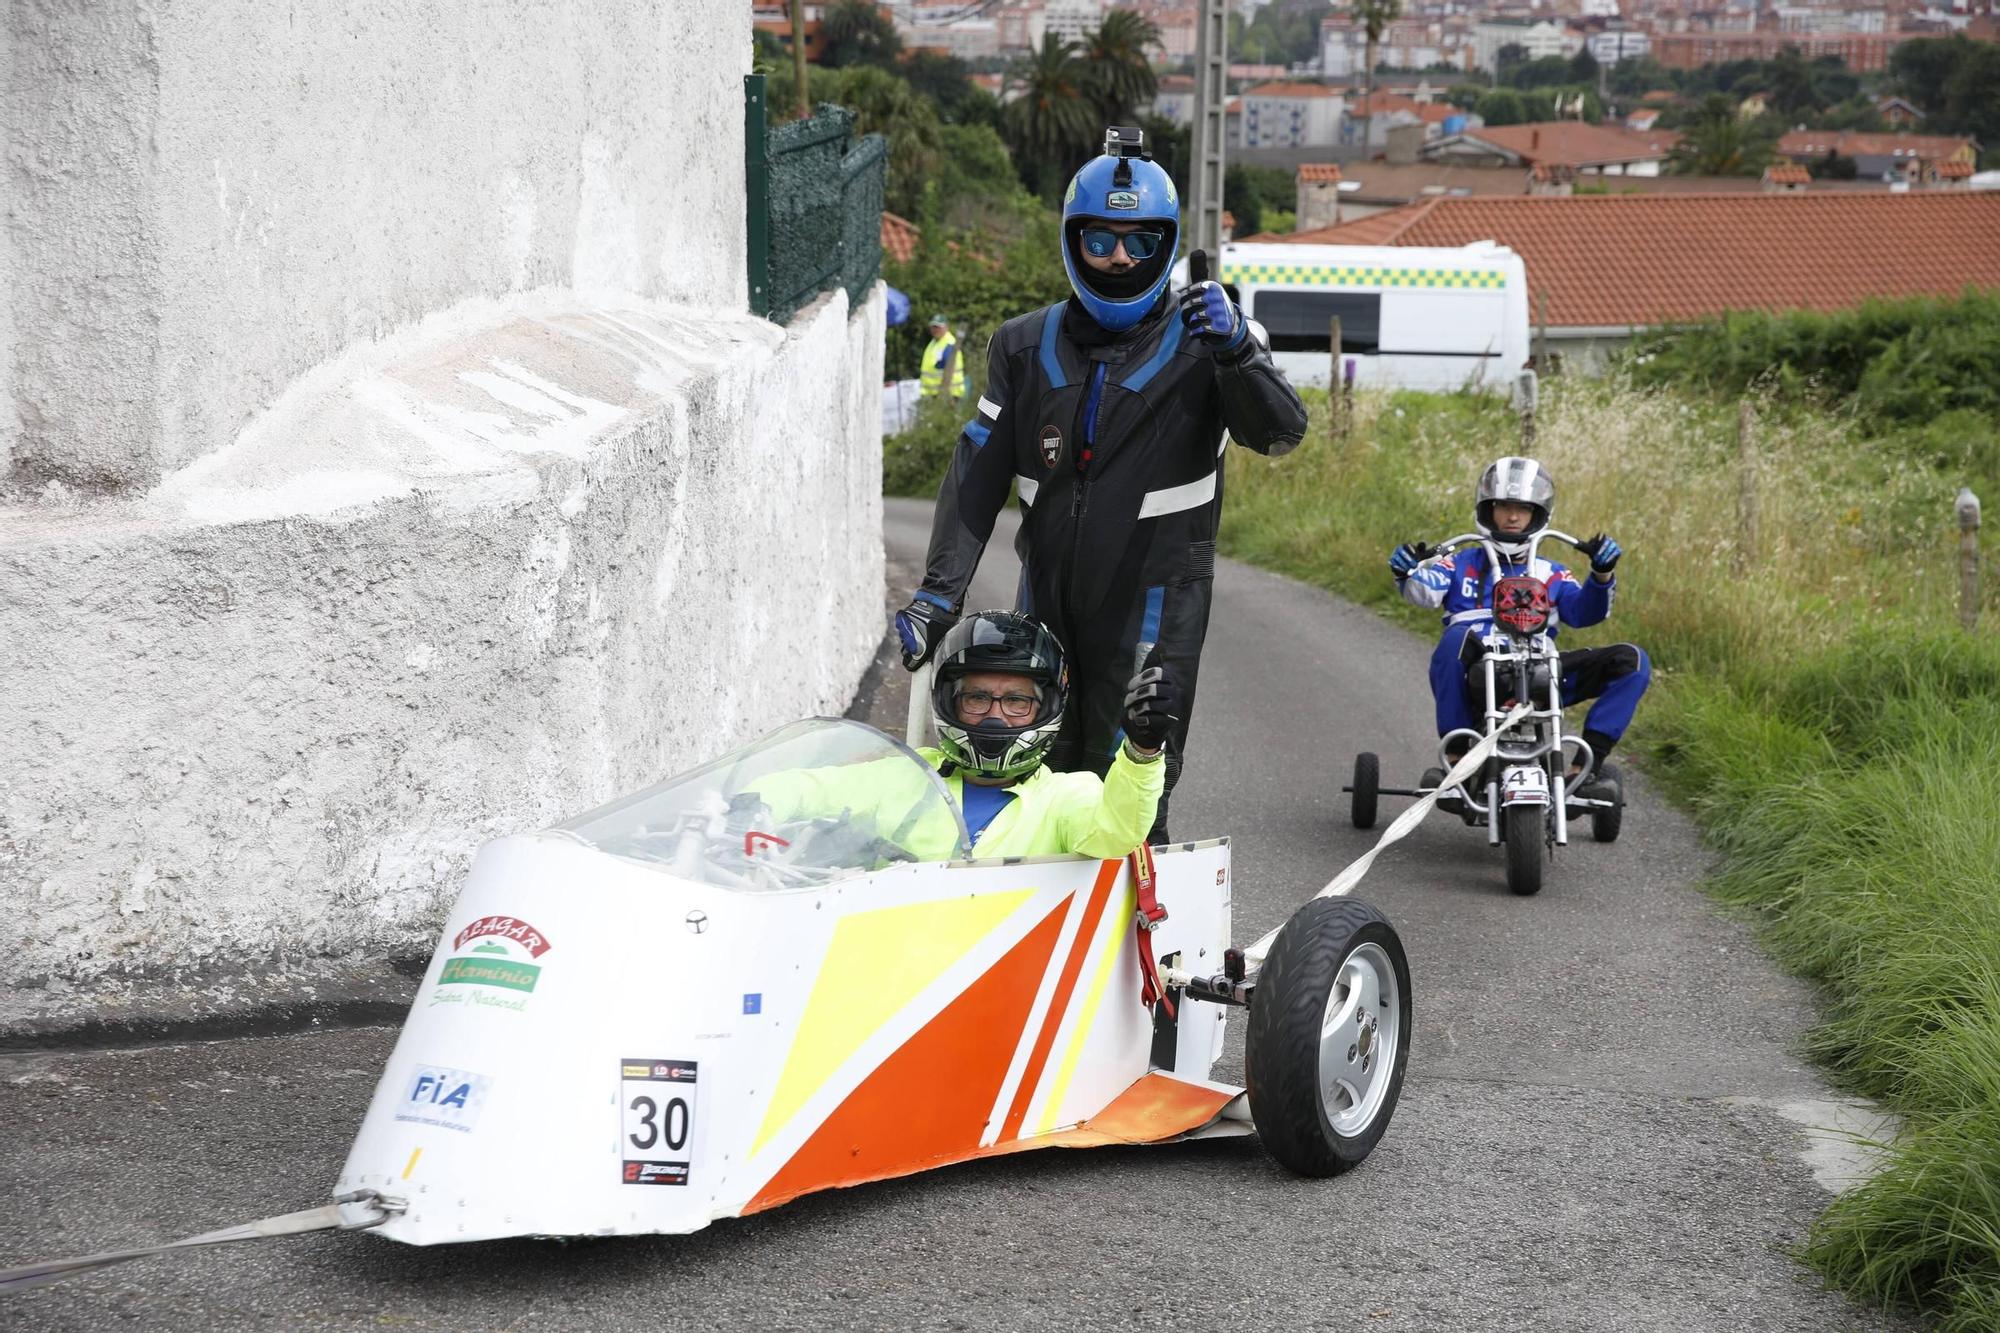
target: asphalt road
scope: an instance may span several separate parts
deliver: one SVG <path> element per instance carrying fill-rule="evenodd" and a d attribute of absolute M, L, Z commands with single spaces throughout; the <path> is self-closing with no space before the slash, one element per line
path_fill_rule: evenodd
<path fill-rule="evenodd" d="M 1801 1127 L 1850 1115 L 1793 1051 L 1812 1002 L 1691 886 L 1707 862 L 1693 830 L 1637 782 L 1618 844 L 1576 843 L 1556 860 L 1540 897 L 1512 898 L 1483 835 L 1436 816 L 1380 861 L 1361 889 L 1397 923 L 1412 959 L 1417 1024 L 1407 1083 L 1391 1129 L 1364 1168 L 1332 1181 L 1300 1181 L 1272 1165 L 1252 1139 L 1164 1148 L 1025 1154 L 822 1196 L 684 1238 L 512 1242 L 419 1251 L 357 1235 L 322 1235 L 140 1262 L 0 1302 L 6 1329 L 373 1327 L 457 1329 L 1271 1327 L 1401 1329 L 1839 1329 L 1896 1327 L 1826 1292 L 1785 1253 L 1825 1204 L 1825 1138 Z M 0 1056 L 0 1265 L 162 1239 L 322 1202 L 395 1036 L 386 1027 L 114 1051 Z M 1426 643 L 1320 592 L 1224 561 L 1188 763 L 1173 809 L 1176 837 L 1232 836 L 1238 939 L 1272 927 L 1374 839 L 1349 827 L 1339 787 L 1358 748 L 1381 752 L 1386 781 L 1411 782 L 1427 760 Z M 885 530 L 898 588 L 920 560 L 929 507 L 891 501 Z M 856 710 L 899 730 L 903 676 L 878 671 Z M 1014 584 L 1005 549 L 991 551 L 974 599 L 1004 606 Z M 1220 1077 L 1236 1074 L 1240 1025 Z"/>

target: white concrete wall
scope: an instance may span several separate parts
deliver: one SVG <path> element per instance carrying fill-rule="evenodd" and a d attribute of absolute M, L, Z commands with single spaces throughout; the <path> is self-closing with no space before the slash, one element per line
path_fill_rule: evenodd
<path fill-rule="evenodd" d="M 5 130 L 11 242 L 0 358 L 13 408 L 4 415 L 17 492 L 52 478 L 105 492 L 137 489 L 227 443 L 295 377 L 343 349 L 470 298 L 558 287 L 736 306 L 745 301 L 741 81 L 751 62 L 747 11 L 733 0 L 500 0 L 275 4 L 254 0 L 159 6 L 143 0 L 39 0 L 7 6 Z"/>
<path fill-rule="evenodd" d="M 78 504 L 17 514 L 0 551 L 0 674 L 8 695 L 0 726 L 0 916 L 17 927 L 0 972 L 6 982 L 259 957 L 376 955 L 426 944 L 480 841 L 565 818 L 799 716 L 842 711 L 881 636 L 880 439 L 883 303 L 880 287 L 853 319 L 838 291 L 800 315 L 787 335 L 765 321 L 696 308 L 551 300 L 461 311 L 309 375 L 231 445 L 129 507 Z"/>
<path fill-rule="evenodd" d="M 883 300 L 827 296 L 783 330 L 746 314 L 742 82 L 750 61 L 749 11 L 737 0 L 525 0 L 158 5 L 148 0 L 22 0 L 0 22 L 10 210 L 0 249 L 0 543 L 0 916 L 15 927 L 0 983 L 282 958 L 379 956 L 426 942 L 479 841 L 564 818 L 804 714 L 842 711 L 883 632 L 879 489 Z"/>

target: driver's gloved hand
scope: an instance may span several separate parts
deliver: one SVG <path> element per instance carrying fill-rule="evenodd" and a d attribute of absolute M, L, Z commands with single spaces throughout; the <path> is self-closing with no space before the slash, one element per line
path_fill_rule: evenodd
<path fill-rule="evenodd" d="M 1191 284 L 1179 300 L 1179 314 L 1189 335 L 1231 352 L 1239 350 L 1247 336 L 1247 327 L 1240 312 L 1219 283 L 1211 280 Z"/>
<path fill-rule="evenodd" d="M 1148 654 L 1140 669 L 1130 680 L 1124 702 L 1124 729 L 1127 739 L 1137 748 L 1154 752 L 1162 747 L 1178 714 L 1180 692 L 1156 644 Z"/>
<path fill-rule="evenodd" d="M 1581 543 L 1578 549 L 1590 556 L 1592 573 L 1611 574 L 1622 555 L 1622 547 L 1606 533 L 1599 533 Z"/>
<path fill-rule="evenodd" d="M 960 619 L 942 600 L 920 589 L 904 609 L 896 613 L 893 623 L 898 636 L 903 664 L 907 670 L 914 672 L 930 657 L 940 639 Z"/>
<path fill-rule="evenodd" d="M 1408 577 L 1420 563 L 1431 557 L 1432 551 L 1427 544 L 1419 542 L 1399 544 L 1391 554 L 1388 563 L 1394 577 L 1399 581 Z"/>

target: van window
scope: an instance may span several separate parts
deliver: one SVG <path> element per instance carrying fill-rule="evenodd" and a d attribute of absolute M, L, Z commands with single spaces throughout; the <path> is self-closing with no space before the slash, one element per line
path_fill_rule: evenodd
<path fill-rule="evenodd" d="M 1272 351 L 1329 351 L 1330 320 L 1336 316 L 1342 320 L 1342 351 L 1369 354 L 1379 351 L 1381 294 L 1266 289 L 1256 292 L 1251 314 L 1269 332 Z"/>

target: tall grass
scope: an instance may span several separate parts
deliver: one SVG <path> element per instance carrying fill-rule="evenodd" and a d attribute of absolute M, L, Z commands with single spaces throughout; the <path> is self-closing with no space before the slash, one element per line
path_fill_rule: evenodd
<path fill-rule="evenodd" d="M 1842 1196 L 1814 1226 L 1804 1254 L 1833 1283 L 1863 1298 L 1931 1308 L 1949 1329 L 2000 1328 L 2000 709 L 2000 642 L 1955 629 L 1956 559 L 1950 507 L 1967 461 L 1924 435 L 1869 433 L 1854 417 L 1768 401 L 1755 429 L 1756 542 L 1749 542 L 1740 516 L 1745 477 L 1732 406 L 1618 381 L 1555 384 L 1546 390 L 1534 453 L 1558 479 L 1557 526 L 1582 535 L 1609 529 L 1627 549 L 1613 620 L 1576 641 L 1637 640 L 1660 668 L 1633 738 L 1654 773 L 1693 810 L 1726 858 L 1712 891 L 1758 914 L 1775 957 L 1826 987 L 1827 1007 L 1807 1046 L 1841 1085 L 1881 1100 L 1908 1125 L 1880 1174 Z M 1231 451 L 1224 549 L 1432 626 L 1396 601 L 1384 560 L 1392 544 L 1466 530 L 1474 479 L 1491 458 L 1521 450 L 1518 422 L 1504 402 L 1479 396 L 1361 395 L 1345 438 L 1327 434 L 1324 399 L 1311 403 L 1319 430 L 1295 456 L 1275 461 Z"/>

